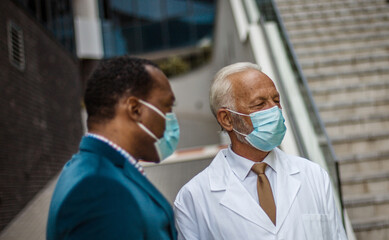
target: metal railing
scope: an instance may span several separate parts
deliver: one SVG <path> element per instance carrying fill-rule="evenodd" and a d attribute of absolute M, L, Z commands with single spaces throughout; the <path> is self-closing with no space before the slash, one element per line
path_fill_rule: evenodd
<path fill-rule="evenodd" d="M 276 23 L 279 32 L 290 63 L 293 70 L 294 76 L 297 81 L 302 98 L 303 97 L 308 114 L 309 112 L 309 117 L 314 127 L 315 132 L 319 139 L 320 148 L 325 159 L 329 174 L 339 195 L 341 208 L 343 211 L 343 206 L 342 195 L 339 177 L 338 162 L 331 141 L 326 132 L 324 124 L 320 117 L 318 109 L 315 103 L 307 81 L 304 75 L 284 25 L 276 4 L 274 0 L 256 0 L 258 8 L 261 14 L 259 21 L 260 26 L 265 26 L 266 22 L 272 22 Z M 293 113 L 289 116 L 295 131 L 296 139 L 300 138 L 300 134 L 303 130 L 296 124 L 296 117 Z M 306 150 L 308 146 L 300 146 L 302 156 L 309 158 L 308 151 Z M 285 96 L 289 95 L 286 90 L 282 85 L 282 80 L 280 85 L 280 89 Z M 270 47 L 270 42 L 265 31 L 264 32 Z M 275 70 L 279 78 L 280 75 L 276 67 Z M 270 50 L 274 63 L 274 55 L 271 50 Z M 301 140 L 300 142 L 297 144 L 301 144 Z"/>

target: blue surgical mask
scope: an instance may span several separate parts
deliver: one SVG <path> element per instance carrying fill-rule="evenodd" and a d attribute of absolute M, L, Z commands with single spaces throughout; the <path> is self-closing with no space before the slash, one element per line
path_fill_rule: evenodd
<path fill-rule="evenodd" d="M 253 125 L 253 131 L 249 134 L 244 134 L 239 132 L 235 129 L 232 129 L 237 133 L 243 135 L 248 142 L 254 147 L 262 151 L 268 152 L 280 145 L 284 137 L 286 131 L 285 120 L 282 114 L 281 109 L 277 106 L 272 107 L 272 108 L 260 111 L 255 112 L 248 115 L 231 110 L 227 109 L 229 111 L 236 114 L 244 116 L 249 116 Z"/>
<path fill-rule="evenodd" d="M 150 130 L 141 123 L 138 122 L 138 125 L 149 135 L 157 141 L 154 144 L 159 157 L 159 160 L 162 161 L 171 155 L 176 149 L 179 140 L 179 136 L 180 132 L 178 122 L 174 113 L 168 113 L 165 115 L 156 107 L 140 99 L 139 98 L 139 102 L 143 104 L 153 110 L 165 119 L 165 130 L 162 138 L 158 139 Z"/>

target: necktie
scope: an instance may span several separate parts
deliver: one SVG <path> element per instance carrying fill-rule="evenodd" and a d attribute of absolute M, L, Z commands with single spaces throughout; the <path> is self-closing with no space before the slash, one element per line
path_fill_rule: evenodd
<path fill-rule="evenodd" d="M 253 164 L 252 170 L 258 175 L 257 186 L 258 196 L 260 205 L 262 208 L 266 213 L 273 223 L 275 226 L 276 224 L 276 208 L 274 200 L 273 195 L 269 181 L 265 174 L 265 170 L 268 164 L 264 163 Z"/>

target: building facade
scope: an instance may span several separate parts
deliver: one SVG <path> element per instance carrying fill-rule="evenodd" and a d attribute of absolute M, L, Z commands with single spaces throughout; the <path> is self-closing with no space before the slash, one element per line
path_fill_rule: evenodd
<path fill-rule="evenodd" d="M 68 0 L 2 0 L 0 4 L 0 85 L 3 93 L 0 99 L 0 184 L 0 231 L 4 229 L 46 184 L 58 174 L 64 164 L 77 149 L 83 130 L 81 117 L 83 85 L 91 72 L 100 59 L 127 54 L 135 55 L 181 48 L 195 47 L 212 39 L 215 4 L 214 0 Z"/>
<path fill-rule="evenodd" d="M 59 172 L 63 165 L 76 150 L 82 133 L 80 114 L 81 98 L 81 90 L 79 66 L 79 62 L 74 54 L 75 50 L 71 9 L 66 1 L 18 1 L 2 0 L 0 4 L 0 87 L 2 91 L 0 103 L 0 231 L 19 213 L 41 188 Z"/>

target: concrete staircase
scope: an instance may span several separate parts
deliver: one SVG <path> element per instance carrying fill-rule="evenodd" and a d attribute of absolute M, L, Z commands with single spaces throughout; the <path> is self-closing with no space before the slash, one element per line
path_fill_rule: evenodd
<path fill-rule="evenodd" d="M 339 161 L 344 203 L 352 222 L 356 237 L 360 240 L 389 240 L 389 234 L 389 3 L 384 0 L 276 0 L 277 5 L 291 41 L 322 117 Z"/>

